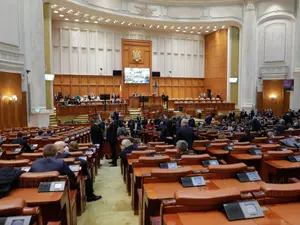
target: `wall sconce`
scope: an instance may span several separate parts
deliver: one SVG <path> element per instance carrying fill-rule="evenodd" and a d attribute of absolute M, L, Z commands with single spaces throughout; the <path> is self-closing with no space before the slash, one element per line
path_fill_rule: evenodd
<path fill-rule="evenodd" d="M 277 99 L 277 95 L 273 94 L 272 93 L 269 97 L 269 98 L 271 101 L 275 101 Z"/>
<path fill-rule="evenodd" d="M 14 103 L 17 102 L 18 98 L 16 95 L 8 96 L 4 95 L 6 96 L 2 96 L 2 101 L 6 104 L 10 103 Z"/>

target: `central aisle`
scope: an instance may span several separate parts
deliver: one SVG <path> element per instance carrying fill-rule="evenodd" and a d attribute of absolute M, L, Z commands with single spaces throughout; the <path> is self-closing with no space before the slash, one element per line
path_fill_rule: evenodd
<path fill-rule="evenodd" d="M 104 160 L 100 162 L 104 165 L 98 170 L 98 176 L 97 176 L 94 184 L 95 194 L 97 195 L 101 195 L 102 199 L 91 203 L 87 203 L 87 207 L 85 211 L 82 216 L 78 217 L 78 225 L 95 225 L 93 224 L 102 225 L 138 225 L 139 216 L 134 216 L 131 206 L 131 197 L 127 194 L 125 185 L 123 182 L 121 174 L 120 167 L 109 167 L 108 160 Z"/>

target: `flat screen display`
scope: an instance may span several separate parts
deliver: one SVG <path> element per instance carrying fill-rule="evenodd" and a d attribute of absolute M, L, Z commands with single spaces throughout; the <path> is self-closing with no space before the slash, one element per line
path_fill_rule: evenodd
<path fill-rule="evenodd" d="M 124 83 L 129 84 L 149 84 L 150 82 L 150 68 L 125 68 L 124 71 Z"/>
<path fill-rule="evenodd" d="M 285 79 L 287 80 L 284 80 L 284 90 L 291 91 L 294 89 L 294 80 L 289 79 Z"/>

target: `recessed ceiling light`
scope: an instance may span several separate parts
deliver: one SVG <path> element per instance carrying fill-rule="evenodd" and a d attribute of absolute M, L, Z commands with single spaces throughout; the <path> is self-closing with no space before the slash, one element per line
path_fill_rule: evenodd
<path fill-rule="evenodd" d="M 97 16 L 92 16 L 90 19 L 94 20 L 96 17 Z"/>
<path fill-rule="evenodd" d="M 201 32 L 198 32 L 198 34 L 201 34 Z"/>
<path fill-rule="evenodd" d="M 80 14 L 79 10 L 78 12 L 77 12 L 73 15 L 78 16 L 80 15 Z"/>
<path fill-rule="evenodd" d="M 59 11 L 55 10 L 54 12 L 55 14 L 59 13 Z"/>
<path fill-rule="evenodd" d="M 80 20 L 78 19 L 73 20 L 76 22 L 77 22 Z"/>
<path fill-rule="evenodd" d="M 176 28 L 179 30 L 182 28 L 180 26 Z"/>
<path fill-rule="evenodd" d="M 193 31 L 196 27 L 194 26 L 192 27 Z"/>
<path fill-rule="evenodd" d="M 152 28 L 153 25 L 150 25 L 149 28 Z"/>
<path fill-rule="evenodd" d="M 206 30 L 206 33 L 210 32 L 208 31 L 210 30 Z"/>
<path fill-rule="evenodd" d="M 64 17 L 64 15 L 62 14 L 58 15 L 61 17 Z"/>
<path fill-rule="evenodd" d="M 202 25 L 199 29 L 203 29 Z"/>
<path fill-rule="evenodd" d="M 97 21 L 101 21 L 105 18 L 101 17 L 97 19 L 99 20 Z"/>
<path fill-rule="evenodd" d="M 183 30 L 184 34 L 186 31 L 187 30 Z"/>
<path fill-rule="evenodd" d="M 217 29 L 217 26 L 214 26 L 215 29 Z"/>
<path fill-rule="evenodd" d="M 114 24 L 118 22 L 117 20 L 114 20 Z"/>
<path fill-rule="evenodd" d="M 110 22 L 111 20 L 110 19 L 106 19 L 105 22 Z"/>
<path fill-rule="evenodd" d="M 161 27 L 159 26 L 161 25 L 157 25 L 157 28 Z"/>
<path fill-rule="evenodd" d="M 67 11 L 68 14 L 72 14 L 73 12 L 73 10 L 71 9 Z"/>
<path fill-rule="evenodd" d="M 222 28 L 223 30 L 225 27 L 225 25 L 223 25 Z"/>
<path fill-rule="evenodd" d="M 50 7 L 52 8 L 56 8 L 58 6 L 55 4 Z"/>
<path fill-rule="evenodd" d="M 89 20 L 85 20 L 86 23 L 89 23 Z"/>
<path fill-rule="evenodd" d="M 164 26 L 164 29 L 168 28 L 166 27 L 168 26 Z"/>
<path fill-rule="evenodd" d="M 194 33 L 192 30 L 190 33 Z"/>
<path fill-rule="evenodd" d="M 188 26 L 186 26 L 185 29 L 188 29 Z"/>
<path fill-rule="evenodd" d="M 207 29 L 210 29 L 210 26 L 207 26 Z"/>
<path fill-rule="evenodd" d="M 63 11 L 67 8 L 62 7 L 58 9 L 61 11 Z"/>
<path fill-rule="evenodd" d="M 176 30 L 176 32 L 179 32 L 179 30 Z"/>
<path fill-rule="evenodd" d="M 170 29 L 174 29 L 174 26 L 171 26 Z"/>
<path fill-rule="evenodd" d="M 126 22 L 122 21 L 121 24 L 122 25 Z"/>
<path fill-rule="evenodd" d="M 64 19 L 67 21 L 70 19 L 66 18 Z"/>
<path fill-rule="evenodd" d="M 89 16 L 89 14 L 85 14 L 84 17 L 85 18 Z"/>
<path fill-rule="evenodd" d="M 95 24 L 99 23 L 97 22 L 99 21 L 94 21 Z"/>
<path fill-rule="evenodd" d="M 216 27 L 215 29 L 214 27 L 213 31 L 217 31 Z"/>
<path fill-rule="evenodd" d="M 139 25 L 137 24 L 137 23 L 133 25 L 135 26 Z"/>
<path fill-rule="evenodd" d="M 132 25 L 132 22 L 131 22 L 127 25 L 130 26 Z"/>

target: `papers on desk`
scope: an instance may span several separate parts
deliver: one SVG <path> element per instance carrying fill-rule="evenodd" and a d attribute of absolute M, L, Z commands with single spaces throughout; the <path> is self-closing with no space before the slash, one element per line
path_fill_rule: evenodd
<path fill-rule="evenodd" d="M 80 168 L 80 165 L 69 165 L 70 170 L 74 172 L 79 172 Z"/>
<path fill-rule="evenodd" d="M 257 201 L 246 201 L 248 202 L 231 203 L 223 204 L 224 209 L 226 214 L 229 221 L 239 220 L 248 219 L 259 218 L 264 217 L 264 214 L 261 209 Z"/>
<path fill-rule="evenodd" d="M 87 156 L 80 156 L 77 158 L 87 161 Z"/>
<path fill-rule="evenodd" d="M 32 168 L 30 167 L 21 167 L 21 171 L 30 172 L 28 171 Z"/>
<path fill-rule="evenodd" d="M 23 149 L 21 148 L 14 148 L 16 149 L 12 149 L 12 152 L 18 153 Z"/>
<path fill-rule="evenodd" d="M 160 165 L 160 168 L 167 169 L 178 168 L 177 163 L 175 162 L 170 162 L 166 163 L 160 163 L 159 167 Z"/>
<path fill-rule="evenodd" d="M 237 176 L 240 182 L 249 182 L 260 181 L 261 179 L 258 173 L 257 172 L 257 171 L 253 172 L 239 173 L 238 172 Z"/>

